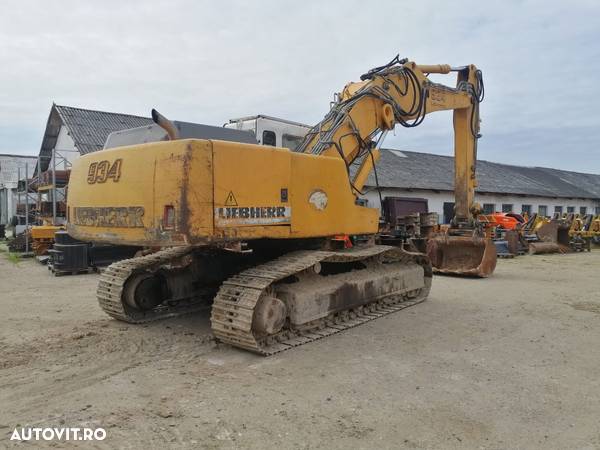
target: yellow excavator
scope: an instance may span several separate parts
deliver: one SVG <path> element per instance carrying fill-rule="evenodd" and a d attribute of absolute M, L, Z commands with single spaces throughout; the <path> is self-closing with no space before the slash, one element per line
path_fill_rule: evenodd
<path fill-rule="evenodd" d="M 164 129 L 168 140 L 108 149 L 80 157 L 73 166 L 69 186 L 67 230 L 76 239 L 146 247 L 147 254 L 112 264 L 102 275 L 96 292 L 101 308 L 114 318 L 135 324 L 181 314 L 210 306 L 212 330 L 218 340 L 267 356 L 326 336 L 424 301 L 431 287 L 432 269 L 427 255 L 378 244 L 379 212 L 360 201 L 361 190 L 379 157 L 379 145 L 386 133 L 399 123 L 407 128 L 418 125 L 429 112 L 454 109 L 456 138 L 461 187 L 457 195 L 458 229 L 477 225 L 461 212 L 477 209 L 471 204 L 474 179 L 474 145 L 479 129 L 478 107 L 482 74 L 474 66 L 422 65 L 397 58 L 362 75 L 361 81 L 347 84 L 322 121 L 311 129 L 296 151 L 228 140 L 200 138 L 153 111 L 153 120 Z M 428 80 L 428 74 L 458 72 L 457 87 L 448 87 Z"/>

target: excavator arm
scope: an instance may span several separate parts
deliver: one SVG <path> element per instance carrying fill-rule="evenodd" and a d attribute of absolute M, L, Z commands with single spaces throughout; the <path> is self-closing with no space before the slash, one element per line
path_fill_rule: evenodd
<path fill-rule="evenodd" d="M 474 213 L 478 208 L 474 203 L 474 190 L 477 185 L 475 173 L 476 144 L 479 133 L 479 104 L 483 96 L 483 86 L 481 72 L 473 65 L 455 68 L 448 65 L 420 65 L 397 57 L 388 64 L 371 70 L 361 77 L 361 81 L 347 84 L 325 118 L 311 129 L 298 151 L 329 156 L 341 156 L 349 169 L 353 165 L 358 166 L 349 180 L 356 195 L 360 193 L 379 156 L 378 144 L 382 142 L 385 134 L 399 124 L 408 128 L 418 126 L 427 114 L 437 111 L 454 110 L 456 223 L 473 225 Z M 450 87 L 429 81 L 428 74 L 447 74 L 451 72 L 458 72 L 456 87 Z"/>
<path fill-rule="evenodd" d="M 433 265 L 438 271 L 462 275 L 488 276 L 495 269 L 496 255 L 494 245 L 483 236 L 482 230 L 477 221 L 481 208 L 475 203 L 477 144 L 479 136 L 479 105 L 484 95 L 482 73 L 473 65 L 454 68 L 448 65 L 420 65 L 397 57 L 388 64 L 372 69 L 361 77 L 361 81 L 347 84 L 324 119 L 311 129 L 297 151 L 326 156 L 339 156 L 345 161 L 352 190 L 358 196 L 380 156 L 379 147 L 388 132 L 398 124 L 408 128 L 418 126 L 427 114 L 437 111 L 453 110 L 455 169 L 454 187 L 455 197 L 455 214 L 447 235 L 440 237 L 428 246 Z M 456 88 L 433 82 L 428 78 L 428 74 L 448 74 L 457 72 Z"/>

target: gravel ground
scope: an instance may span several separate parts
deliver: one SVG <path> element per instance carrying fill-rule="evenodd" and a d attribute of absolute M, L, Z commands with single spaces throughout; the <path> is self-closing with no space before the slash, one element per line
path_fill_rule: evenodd
<path fill-rule="evenodd" d="M 15 427 L 39 426 L 102 427 L 108 432 L 105 441 L 85 445 L 100 448 L 261 448 L 554 449 L 600 449 L 600 251 L 580 254 L 529 256 L 500 261 L 493 277 L 485 280 L 436 277 L 427 302 L 316 342 L 266 359 L 210 341 L 208 312 L 139 327 L 111 320 L 97 308 L 94 291 L 98 275 L 54 277 L 33 259 L 13 263 L 0 253 L 0 446 L 33 447 L 33 443 L 18 443 L 8 440 Z M 44 446 L 75 447 L 77 443 L 52 441 Z"/>

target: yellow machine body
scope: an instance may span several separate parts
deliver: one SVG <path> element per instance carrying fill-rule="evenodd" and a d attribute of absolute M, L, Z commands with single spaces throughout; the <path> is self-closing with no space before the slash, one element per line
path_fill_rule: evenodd
<path fill-rule="evenodd" d="M 482 73 L 473 65 L 454 68 L 446 65 L 420 66 L 399 57 L 362 75 L 360 82 L 347 84 L 322 120 L 310 130 L 295 150 L 211 139 L 184 139 L 177 124 L 152 111 L 153 121 L 165 131 L 169 140 L 114 148 L 86 155 L 74 162 L 69 183 L 67 232 L 79 240 L 151 247 L 156 251 L 111 264 L 102 274 L 97 289 L 98 301 L 103 310 L 116 319 L 137 324 L 190 312 L 211 302 L 211 327 L 218 340 L 265 355 L 276 353 L 356 324 L 424 301 L 431 286 L 432 266 L 425 254 L 408 252 L 402 248 L 378 244 L 379 210 L 365 206 L 359 196 L 379 157 L 379 147 L 386 133 L 398 123 L 406 127 L 418 126 L 429 112 L 454 110 L 456 170 L 456 220 L 451 227 L 464 235 L 449 235 L 437 241 L 438 270 L 487 277 L 495 265 L 495 251 L 487 251 L 490 241 L 476 235 L 478 206 L 474 204 L 476 145 L 479 134 L 479 104 L 483 99 Z M 432 82 L 427 74 L 457 72 L 456 88 Z"/>
<path fill-rule="evenodd" d="M 61 226 L 47 225 L 40 225 L 38 226 L 32 226 L 30 230 L 30 234 L 32 242 L 31 248 L 36 256 L 46 255 L 54 242 L 56 232 L 65 228 Z"/>
<path fill-rule="evenodd" d="M 69 184 L 68 215 L 68 232 L 77 239 L 103 242 L 156 247 L 194 245 L 265 238 L 280 239 L 322 237 L 340 234 L 373 234 L 377 232 L 379 215 L 376 209 L 357 205 L 349 183 L 345 164 L 341 158 L 291 152 L 287 149 L 222 141 L 190 139 L 152 143 L 106 150 L 84 156 L 76 161 Z"/>
<path fill-rule="evenodd" d="M 157 116 L 156 121 L 168 131 L 170 140 L 105 150 L 82 157 L 74 164 L 69 185 L 68 212 L 68 233 L 81 240 L 150 247 L 195 246 L 262 239 L 326 238 L 338 235 L 377 235 L 380 215 L 376 209 L 359 205 L 357 199 L 380 154 L 375 139 L 393 128 L 398 123 L 411 127 L 419 124 L 427 113 L 453 109 L 455 138 L 455 217 L 448 237 L 437 241 L 435 252 L 456 253 L 448 245 L 452 237 L 476 235 L 479 206 L 474 202 L 476 151 L 479 128 L 479 103 L 483 97 L 481 73 L 473 64 L 454 69 L 446 65 L 419 65 L 404 60 L 364 74 L 360 81 L 347 84 L 339 95 L 339 101 L 318 125 L 312 128 L 296 152 L 285 149 L 226 141 L 195 139 L 180 139 L 172 122 Z M 456 242 L 465 253 L 472 253 L 471 259 L 461 258 L 465 267 L 449 269 L 449 273 L 473 273 L 473 268 L 484 267 L 489 270 L 475 271 L 486 277 L 493 271 L 495 255 L 478 248 L 486 242 L 475 238 L 469 247 L 459 238 Z M 446 73 L 457 71 L 457 88 L 430 82 L 429 73 Z M 351 176 L 350 165 L 357 167 Z M 481 261 L 481 254 L 488 255 L 485 261 Z M 434 269 L 444 272 L 444 265 Z"/>
<path fill-rule="evenodd" d="M 64 229 L 62 226 L 46 225 L 35 226 L 31 227 L 31 235 L 32 239 L 43 240 L 54 240 L 55 234 L 58 231 Z"/>

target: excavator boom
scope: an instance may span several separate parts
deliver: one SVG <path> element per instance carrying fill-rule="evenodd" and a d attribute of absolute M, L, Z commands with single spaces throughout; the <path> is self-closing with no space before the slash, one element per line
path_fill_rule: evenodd
<path fill-rule="evenodd" d="M 484 235 L 482 227 L 477 220 L 481 208 L 475 203 L 477 144 L 479 136 L 479 104 L 483 99 L 484 91 L 481 71 L 472 65 L 454 68 L 448 65 L 419 65 L 397 57 L 388 64 L 374 69 L 363 75 L 360 82 L 349 83 L 339 95 L 339 99 L 321 122 L 311 129 L 298 151 L 318 155 L 342 157 L 350 174 L 352 166 L 357 167 L 349 182 L 355 195 L 359 195 L 380 154 L 378 148 L 386 133 L 398 124 L 408 128 L 418 126 L 428 114 L 436 111 L 453 110 L 455 161 L 455 215 L 447 235 L 431 240 L 428 252 L 437 271 L 445 273 L 486 277 L 493 272 L 496 262 L 495 246 Z M 427 74 L 445 74 L 457 72 L 457 87 L 450 87 L 430 81 Z"/>

